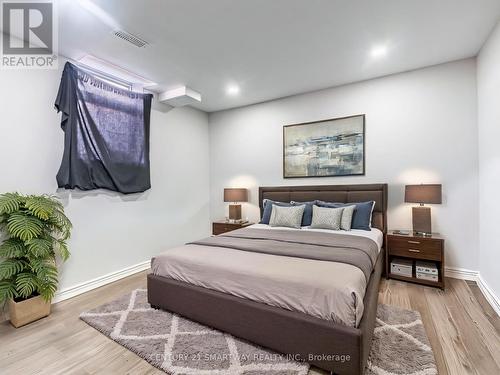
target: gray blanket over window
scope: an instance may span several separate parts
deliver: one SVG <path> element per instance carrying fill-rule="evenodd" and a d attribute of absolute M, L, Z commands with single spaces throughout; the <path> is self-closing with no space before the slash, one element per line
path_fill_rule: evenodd
<path fill-rule="evenodd" d="M 77 67 L 70 63 L 66 63 L 55 103 L 58 112 L 62 112 L 61 125 L 65 135 L 63 159 L 57 177 L 57 181 L 59 188 L 89 190 L 102 188 L 127 194 L 141 192 L 151 188 L 149 150 L 150 116 L 152 95 L 133 92 L 108 83 Z"/>

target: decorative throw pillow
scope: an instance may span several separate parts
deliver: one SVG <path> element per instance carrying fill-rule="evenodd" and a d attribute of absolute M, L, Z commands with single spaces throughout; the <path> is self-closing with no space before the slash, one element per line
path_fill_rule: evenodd
<path fill-rule="evenodd" d="M 303 215 L 305 209 L 305 205 L 285 207 L 273 204 L 272 209 L 269 225 L 275 227 L 288 227 L 300 229 Z"/>
<path fill-rule="evenodd" d="M 311 228 L 315 228 L 336 230 L 340 230 L 342 213 L 345 207 L 337 208 L 321 207 L 314 205 L 313 208 L 313 213 L 312 217 Z"/>
<path fill-rule="evenodd" d="M 341 220 L 340 229 L 344 230 L 349 231 L 351 230 L 353 215 L 356 207 L 355 205 L 351 205 L 349 206 L 343 207 L 343 210 Z"/>
<path fill-rule="evenodd" d="M 291 203 L 282 202 L 274 201 L 268 199 L 264 199 L 263 202 L 263 212 L 262 217 L 260 223 L 263 224 L 269 224 L 270 219 L 272 210 L 273 203 L 275 205 L 287 207 L 291 206 Z"/>
<path fill-rule="evenodd" d="M 290 202 L 292 206 L 305 205 L 304 216 L 303 214 L 302 222 L 302 226 L 310 226 L 311 224 L 312 218 L 312 214 L 313 206 L 316 202 L 317 201 L 300 202 L 294 201 Z"/>
<path fill-rule="evenodd" d="M 375 201 L 371 201 L 355 203 L 343 203 L 331 202 L 317 201 L 317 205 L 321 207 L 326 207 L 337 208 L 355 205 L 356 207 L 353 214 L 351 229 L 357 229 L 369 231 L 371 230 L 372 213 L 375 205 Z"/>

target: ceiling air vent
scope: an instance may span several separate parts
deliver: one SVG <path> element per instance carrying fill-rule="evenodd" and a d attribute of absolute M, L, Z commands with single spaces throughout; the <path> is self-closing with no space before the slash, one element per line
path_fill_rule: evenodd
<path fill-rule="evenodd" d="M 134 45 L 137 47 L 142 48 L 148 45 L 149 43 L 140 38 L 122 30 L 115 30 L 114 32 L 113 30 L 113 35 Z"/>

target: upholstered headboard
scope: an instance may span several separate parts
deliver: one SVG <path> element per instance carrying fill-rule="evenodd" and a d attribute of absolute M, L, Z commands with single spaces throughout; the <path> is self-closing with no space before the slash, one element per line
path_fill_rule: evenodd
<path fill-rule="evenodd" d="M 376 202 L 375 205 L 372 218 L 372 226 L 379 229 L 385 233 L 387 230 L 387 202 L 388 198 L 387 191 L 387 184 L 356 184 L 354 185 L 329 185 L 307 186 L 290 186 L 268 187 L 259 187 L 259 204 L 262 216 L 264 199 L 286 202 L 295 201 L 304 201 L 321 200 L 331 202 L 352 203 L 372 200 Z"/>

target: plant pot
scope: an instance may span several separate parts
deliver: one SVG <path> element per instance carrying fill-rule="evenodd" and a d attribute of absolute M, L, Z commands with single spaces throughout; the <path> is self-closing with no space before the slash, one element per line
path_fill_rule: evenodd
<path fill-rule="evenodd" d="M 14 327 L 18 328 L 47 316 L 50 314 L 51 304 L 50 302 L 46 302 L 41 296 L 36 296 L 17 302 L 13 300 L 9 300 L 9 308 L 10 322 Z"/>

